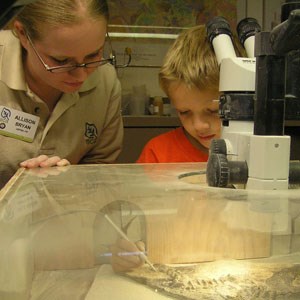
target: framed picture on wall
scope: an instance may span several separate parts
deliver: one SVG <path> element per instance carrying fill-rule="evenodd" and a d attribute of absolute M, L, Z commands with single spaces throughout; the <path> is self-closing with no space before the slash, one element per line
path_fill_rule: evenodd
<path fill-rule="evenodd" d="M 110 18 L 110 24 L 123 25 L 157 27 L 158 32 L 160 27 L 189 27 L 200 24 L 204 24 L 209 20 L 215 16 L 222 16 L 226 18 L 232 26 L 236 26 L 237 20 L 237 4 L 238 0 L 200 0 L 196 1 L 192 0 L 157 1 L 145 0 L 109 0 Z"/>

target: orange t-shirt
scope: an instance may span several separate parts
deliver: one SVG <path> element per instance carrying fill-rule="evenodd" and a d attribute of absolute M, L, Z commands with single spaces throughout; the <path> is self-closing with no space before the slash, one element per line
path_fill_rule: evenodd
<path fill-rule="evenodd" d="M 180 127 L 152 138 L 145 146 L 142 151 L 136 163 L 165 163 L 188 162 L 206 162 L 208 159 L 208 154 L 201 151 L 191 144 L 185 135 L 182 127 Z"/>

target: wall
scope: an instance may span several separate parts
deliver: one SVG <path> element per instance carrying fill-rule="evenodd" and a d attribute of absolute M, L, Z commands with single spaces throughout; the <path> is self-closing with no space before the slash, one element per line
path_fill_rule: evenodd
<path fill-rule="evenodd" d="M 130 48 L 132 53 L 132 61 L 129 68 L 119 68 L 118 73 L 122 86 L 124 95 L 130 95 L 133 86 L 145 85 L 149 96 L 165 96 L 158 84 L 158 79 L 159 66 L 161 65 L 166 52 L 182 29 L 188 27 L 198 24 L 204 24 L 215 15 L 221 15 L 230 20 L 233 31 L 238 21 L 246 17 L 255 17 L 259 22 L 264 30 L 270 30 L 276 23 L 280 22 L 280 11 L 282 0 L 231 0 L 227 1 L 213 0 L 192 1 L 184 0 L 176 0 L 173 4 L 173 9 L 170 1 L 149 1 L 147 2 L 135 0 L 126 1 L 116 0 L 109 1 L 111 16 L 111 23 L 109 30 L 114 50 L 116 51 L 118 64 L 122 64 L 126 62 L 125 48 Z"/>
<path fill-rule="evenodd" d="M 133 87 L 145 85 L 149 97 L 160 96 L 165 96 L 158 84 L 158 72 L 166 52 L 177 36 L 184 28 L 204 23 L 215 15 L 222 15 L 229 19 L 234 30 L 238 21 L 246 17 L 255 17 L 261 25 L 264 31 L 269 31 L 280 22 L 281 5 L 285 0 L 234 0 L 230 1 L 210 0 L 197 1 L 179 0 L 172 1 L 174 5 L 173 12 L 171 9 L 171 1 L 144 1 L 133 0 L 127 1 L 113 0 L 109 2 L 112 14 L 111 19 L 113 24 L 109 28 L 111 38 L 114 50 L 116 51 L 118 64 L 123 64 L 127 62 L 127 57 L 124 53 L 126 48 L 130 48 L 132 55 L 131 67 L 118 69 L 118 75 L 122 85 L 123 93 L 123 114 L 130 113 L 128 102 L 132 99 Z M 300 159 L 299 134 L 297 134 L 297 127 L 293 127 L 292 131 L 288 127 L 287 134 L 292 134 L 292 150 L 291 148 L 292 159 Z M 130 127 L 126 128 L 126 138 L 132 138 L 126 149 L 126 154 L 133 155 L 131 142 L 136 138 L 136 132 L 132 133 L 143 125 L 138 125 L 134 128 Z M 169 130 L 161 126 L 157 123 L 154 130 L 151 134 L 156 135 L 159 130 Z M 139 147 L 140 150 L 149 137 L 145 138 L 144 132 Z M 142 131 L 151 132 L 150 128 L 144 128 Z M 128 162 L 128 157 L 124 155 L 124 160 Z M 149 113 L 146 108 L 145 113 Z"/>
<path fill-rule="evenodd" d="M 240 0 L 201 0 L 197 1 L 187 0 L 161 1 L 144 1 L 132 0 L 128 1 L 116 0 L 109 1 L 110 15 L 110 25 L 109 30 L 114 50 L 116 51 L 118 63 L 124 64 L 124 53 L 126 48 L 130 48 L 132 53 L 132 58 L 131 67 L 122 69 L 118 68 L 118 73 L 126 100 L 130 96 L 133 86 L 138 86 L 145 85 L 149 96 L 165 96 L 158 84 L 158 73 L 164 57 L 167 50 L 174 41 L 179 33 L 185 28 L 193 26 L 197 24 L 204 24 L 213 17 L 221 15 L 227 18 L 233 28 L 236 26 L 237 18 L 243 14 L 242 10 L 238 8 Z"/>
<path fill-rule="evenodd" d="M 247 17 L 253 17 L 257 19 L 261 25 L 263 30 L 268 31 L 269 31 L 280 22 L 281 9 L 281 5 L 286 1 L 282 0 L 245 0 L 240 2 L 244 3 L 242 5 L 242 6 L 244 10 Z"/>
<path fill-rule="evenodd" d="M 113 40 L 114 48 L 117 52 L 118 62 L 123 63 L 124 61 L 124 48 L 129 47 L 132 51 L 132 60 L 130 64 L 130 67 L 117 69 L 118 75 L 121 82 L 124 95 L 128 94 L 132 92 L 132 87 L 135 86 L 146 85 L 146 88 L 149 95 L 153 97 L 157 95 L 162 96 L 164 95 L 158 84 L 158 73 L 164 57 L 168 49 L 173 42 L 177 35 L 172 38 L 165 38 L 161 39 L 152 37 L 153 38 L 130 38 L 122 39 L 114 36 Z"/>

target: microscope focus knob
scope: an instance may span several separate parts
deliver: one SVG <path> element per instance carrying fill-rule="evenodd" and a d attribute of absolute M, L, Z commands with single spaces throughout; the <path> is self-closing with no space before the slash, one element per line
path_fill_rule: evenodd
<path fill-rule="evenodd" d="M 213 139 L 211 142 L 210 147 L 210 151 L 211 153 L 222 154 L 227 155 L 227 148 L 226 143 L 224 139 Z"/>
<path fill-rule="evenodd" d="M 246 184 L 248 180 L 248 167 L 246 161 L 228 161 L 227 157 L 223 154 L 211 153 L 208 160 L 207 165 L 206 176 L 206 180 L 209 186 L 218 187 L 227 187 L 233 184 Z"/>
<path fill-rule="evenodd" d="M 227 186 L 229 182 L 229 168 L 228 161 L 226 155 L 217 153 L 211 153 L 208 160 L 207 165 L 206 176 L 206 180 L 209 186 L 218 187 L 227 187 Z"/>

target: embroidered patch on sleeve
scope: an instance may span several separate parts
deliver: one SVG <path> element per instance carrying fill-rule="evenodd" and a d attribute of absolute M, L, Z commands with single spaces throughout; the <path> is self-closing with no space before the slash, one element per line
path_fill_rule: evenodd
<path fill-rule="evenodd" d="M 85 136 L 86 144 L 95 144 L 98 136 L 97 129 L 95 125 L 94 124 L 86 123 L 85 130 Z"/>

